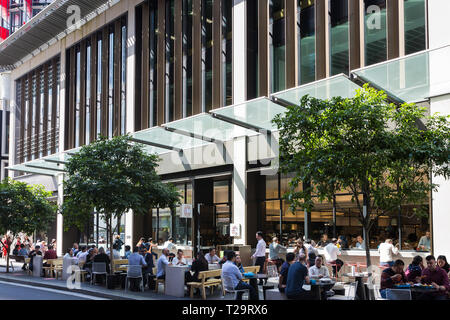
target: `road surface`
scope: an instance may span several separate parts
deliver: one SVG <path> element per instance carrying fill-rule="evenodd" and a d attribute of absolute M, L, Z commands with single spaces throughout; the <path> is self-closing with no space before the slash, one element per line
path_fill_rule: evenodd
<path fill-rule="evenodd" d="M 24 300 L 89 300 L 107 300 L 100 298 L 96 297 L 82 294 L 52 289 L 12 283 L 0 281 L 0 301 L 7 300 L 13 300 L 17 301 Z"/>

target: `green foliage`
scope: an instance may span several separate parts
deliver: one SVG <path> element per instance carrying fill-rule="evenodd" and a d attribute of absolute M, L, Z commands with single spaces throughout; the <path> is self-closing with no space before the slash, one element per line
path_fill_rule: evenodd
<path fill-rule="evenodd" d="M 372 228 L 378 216 L 406 204 L 419 206 L 426 203 L 431 190 L 437 190 L 438 186 L 430 183 L 431 173 L 450 177 L 450 169 L 448 165 L 450 157 L 449 144 L 450 131 L 449 118 L 442 116 L 426 116 L 426 109 L 412 104 L 397 105 L 387 103 L 387 97 L 384 93 L 365 86 L 351 99 L 336 97 L 325 101 L 306 96 L 302 98 L 300 106 L 291 106 L 284 117 L 278 116 L 274 121 L 280 130 L 280 168 L 283 173 L 296 173 L 286 197 L 294 210 L 298 207 L 312 209 L 314 205 L 310 194 L 316 194 L 321 201 L 331 201 L 333 194 L 343 190 L 351 192 L 360 212 L 360 219 L 367 232 Z M 311 182 L 310 187 L 302 191 L 295 190 L 299 184 L 305 181 Z M 361 193 L 366 201 L 368 215 L 364 218 Z M 426 127 L 420 125 L 422 120 Z"/>
<path fill-rule="evenodd" d="M 102 137 L 95 143 L 82 147 L 80 151 L 69 160 L 66 166 L 67 173 L 64 185 L 64 203 L 61 210 L 65 220 L 65 227 L 76 226 L 82 230 L 96 208 L 107 225 L 112 217 L 120 219 L 121 215 L 132 209 L 135 214 L 147 214 L 151 208 L 159 207 L 164 208 L 174 208 L 179 201 L 180 196 L 175 187 L 171 185 L 163 184 L 156 172 L 159 158 L 155 155 L 149 155 L 145 153 L 140 145 L 132 143 L 129 136 L 122 136 L 108 140 Z"/>
<path fill-rule="evenodd" d="M 0 183 L 0 234 L 4 234 L 9 231 L 16 235 L 21 232 L 31 234 L 35 231 L 40 232 L 46 230 L 54 220 L 56 216 L 56 206 L 50 203 L 47 199 L 53 195 L 45 190 L 43 186 L 30 186 L 22 182 L 18 182 L 11 179 L 7 179 Z"/>

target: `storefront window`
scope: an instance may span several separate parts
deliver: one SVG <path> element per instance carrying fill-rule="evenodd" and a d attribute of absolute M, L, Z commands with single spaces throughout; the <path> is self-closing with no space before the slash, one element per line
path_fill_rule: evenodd
<path fill-rule="evenodd" d="M 364 235 L 362 225 L 360 221 L 360 213 L 356 202 L 348 192 L 344 190 L 336 195 L 335 202 L 321 201 L 313 195 L 315 206 L 311 213 L 310 237 L 317 243 L 323 233 L 331 237 L 344 237 L 347 243 L 342 249 L 348 249 L 356 247 L 356 237 Z M 282 242 L 288 243 L 288 239 L 304 237 L 305 211 L 299 208 L 293 213 L 288 202 L 282 199 L 283 195 L 287 192 L 293 175 L 277 175 L 275 176 L 265 177 L 265 199 L 260 206 L 263 219 L 262 228 L 267 237 L 278 236 Z M 394 210 L 378 218 L 370 234 L 370 248 L 375 249 L 388 238 L 393 239 L 395 244 L 401 242 L 401 250 L 412 250 L 416 248 L 420 239 L 430 227 L 426 214 L 428 207 L 425 203 L 422 207 L 404 206 L 400 209 Z M 362 203 L 362 194 L 358 199 Z M 297 189 L 301 190 L 302 184 Z"/>

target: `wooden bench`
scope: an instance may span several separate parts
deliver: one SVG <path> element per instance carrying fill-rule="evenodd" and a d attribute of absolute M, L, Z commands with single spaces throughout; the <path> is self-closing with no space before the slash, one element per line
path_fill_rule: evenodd
<path fill-rule="evenodd" d="M 113 272 L 123 271 L 127 272 L 128 259 L 122 259 L 118 260 L 113 260 Z"/>
<path fill-rule="evenodd" d="M 221 279 L 217 279 L 216 277 L 221 277 L 221 274 L 222 270 L 218 269 L 220 270 L 215 270 L 199 272 L 198 279 L 202 281 L 200 282 L 190 282 L 186 284 L 191 287 L 190 288 L 190 297 L 193 298 L 194 292 L 194 288 L 199 288 L 201 291 L 203 300 L 206 300 L 206 287 L 211 288 L 211 294 L 213 293 L 213 289 L 217 286 L 217 287 L 222 285 L 222 283 Z"/>
<path fill-rule="evenodd" d="M 49 278 L 53 272 L 55 273 L 55 277 L 58 278 L 58 272 L 62 271 L 63 259 L 49 259 L 46 261 L 43 262 L 46 263 L 50 266 L 43 267 L 44 273 L 44 277 L 47 277 L 48 274 Z"/>

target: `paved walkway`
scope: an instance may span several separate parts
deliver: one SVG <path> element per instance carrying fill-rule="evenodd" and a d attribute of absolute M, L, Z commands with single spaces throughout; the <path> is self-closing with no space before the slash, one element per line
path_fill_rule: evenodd
<path fill-rule="evenodd" d="M 91 285 L 88 283 L 81 283 L 81 289 L 70 290 L 67 286 L 66 281 L 40 277 L 38 278 L 27 275 L 21 268 L 23 265 L 14 263 L 15 272 L 6 273 L 6 263 L 2 260 L 0 260 L 0 281 L 15 283 L 65 291 L 89 295 L 95 297 L 118 300 L 185 300 L 187 301 L 192 300 L 187 294 L 184 298 L 171 297 L 163 294 L 164 290 L 163 284 L 159 289 L 160 294 L 156 294 L 153 290 L 145 289 L 145 292 L 135 292 L 129 291 L 127 292 L 123 289 L 108 289 L 103 285 Z M 207 289 L 207 300 L 232 300 L 234 296 L 230 295 L 222 297 L 221 291 L 216 288 L 213 294 L 209 294 L 209 289 Z M 194 300 L 201 300 L 201 296 L 194 296 L 193 300 Z M 262 290 L 260 286 L 260 297 L 262 300 Z"/>

